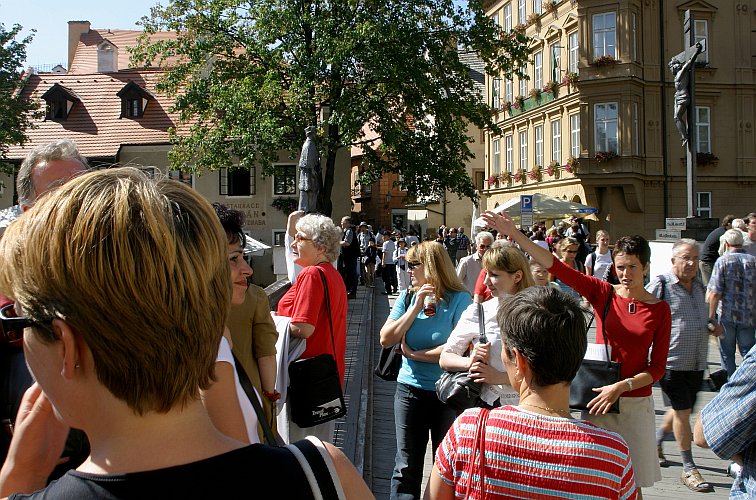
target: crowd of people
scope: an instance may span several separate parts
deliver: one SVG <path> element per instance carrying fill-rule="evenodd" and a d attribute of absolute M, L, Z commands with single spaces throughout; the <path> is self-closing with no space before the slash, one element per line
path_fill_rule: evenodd
<path fill-rule="evenodd" d="M 588 229 L 579 219 L 522 232 L 506 213 L 483 212 L 488 229 L 468 238 L 463 228 L 443 228 L 423 242 L 414 231 L 378 231 L 343 216 L 338 227 L 328 216 L 297 211 L 290 214 L 285 238 L 290 286 L 271 313 L 265 291 L 249 283 L 253 270 L 244 256 L 243 214 L 218 203 L 212 205 L 184 184 L 125 167 L 91 171 L 72 142 L 60 141 L 32 151 L 18 174 L 19 207 L 11 210 L 0 243 L 0 306 L 5 462 L 0 473 L 0 495 L 21 498 L 235 497 L 249 491 L 249 477 L 259 478 L 255 493 L 296 498 L 372 498 L 371 492 L 351 462 L 332 444 L 340 398 L 318 407 L 313 423 L 303 423 L 291 366 L 314 366 L 333 375 L 340 390 L 345 381 L 347 312 L 361 285 L 374 289 L 378 277 L 394 304 L 380 331 L 380 344 L 400 355 L 393 406 L 396 430 L 396 452 L 390 490 L 393 499 L 495 498 L 556 496 L 632 499 L 661 479 L 666 435 L 673 434 L 682 459 L 681 482 L 694 492 L 713 491 L 693 460 L 693 442 L 732 462 L 732 498 L 756 497 L 756 309 L 756 214 L 725 218 L 699 251 L 696 240 L 682 239 L 672 246 L 670 272 L 648 277 L 651 247 L 641 235 L 621 236 L 612 246 L 607 231 L 597 231 L 593 249 Z M 620 368 L 618 380 L 598 387 L 582 412 L 572 407 L 570 387 L 589 350 L 587 328 L 592 311 L 597 341 Z M 726 384 L 693 424 L 690 420 L 705 376 L 709 335 L 718 337 Z M 454 407 L 438 398 L 439 382 L 446 373 L 459 373 L 478 389 L 467 409 Z M 657 430 L 651 386 L 658 382 L 670 407 Z M 434 463 L 429 483 L 423 484 L 423 465 L 429 441 Z M 318 393 L 326 382 L 312 378 L 303 392 Z M 744 358 L 737 368 L 735 350 Z"/>

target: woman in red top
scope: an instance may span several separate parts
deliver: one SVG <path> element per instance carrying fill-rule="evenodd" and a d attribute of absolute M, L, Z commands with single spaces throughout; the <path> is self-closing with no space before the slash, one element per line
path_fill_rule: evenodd
<path fill-rule="evenodd" d="M 330 218 L 315 214 L 310 214 L 301 218 L 296 225 L 296 233 L 292 247 L 295 263 L 303 268 L 293 285 L 279 301 L 277 315 L 291 317 L 290 334 L 294 337 L 306 339 L 306 348 L 299 359 L 307 359 L 324 353 L 333 354 L 343 383 L 345 365 L 347 298 L 345 285 L 340 275 L 331 263 L 337 259 L 340 251 L 341 231 Z M 289 438 L 292 443 L 309 435 L 314 435 L 325 441 L 333 441 L 335 420 L 308 428 L 301 428 L 289 421 Z M 321 271 L 325 276 L 329 294 L 333 332 L 333 345 L 331 335 L 331 328 L 326 310 L 324 286 L 321 277 Z"/>
<path fill-rule="evenodd" d="M 601 427 L 618 432 L 628 442 L 638 488 L 646 487 L 661 479 L 655 444 L 655 421 L 651 385 L 662 377 L 665 371 L 670 339 L 671 313 L 667 303 L 658 299 L 645 290 L 643 280 L 649 264 L 650 248 L 646 240 L 640 236 L 624 237 L 617 241 L 612 258 L 621 284 L 612 285 L 597 278 L 582 274 L 554 258 L 552 254 L 535 244 L 517 230 L 511 218 L 505 214 L 495 214 L 489 211 L 482 214 L 488 225 L 511 236 L 534 260 L 547 267 L 550 273 L 585 297 L 594 308 L 597 327 L 597 343 L 603 343 L 602 332 L 607 331 L 612 360 L 622 362 L 621 375 L 624 380 L 614 384 L 594 389 L 598 395 L 588 404 L 590 410 L 581 416 Z M 620 414 L 608 414 L 610 406 L 621 397 Z M 601 315 L 596 311 L 603 311 L 607 300 L 611 300 L 604 329 Z"/>

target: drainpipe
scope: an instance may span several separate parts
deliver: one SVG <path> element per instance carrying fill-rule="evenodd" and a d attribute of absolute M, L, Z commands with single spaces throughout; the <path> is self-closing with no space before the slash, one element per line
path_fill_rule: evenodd
<path fill-rule="evenodd" d="M 658 2 L 660 11 L 659 15 L 660 35 L 660 68 L 661 102 L 662 112 L 661 117 L 662 137 L 663 179 L 663 210 L 665 221 L 669 216 L 669 205 L 668 196 L 669 192 L 668 179 L 668 147 L 667 140 L 668 136 L 667 129 L 667 110 L 666 87 L 665 42 L 664 2 Z"/>

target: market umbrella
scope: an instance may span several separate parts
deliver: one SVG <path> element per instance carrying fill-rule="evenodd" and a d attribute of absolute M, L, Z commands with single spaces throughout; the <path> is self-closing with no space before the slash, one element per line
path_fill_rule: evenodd
<path fill-rule="evenodd" d="M 247 255 L 259 256 L 263 255 L 265 250 L 271 248 L 271 247 L 245 233 L 246 238 L 245 239 L 244 254 Z"/>
<path fill-rule="evenodd" d="M 562 219 L 574 216 L 579 217 L 584 217 L 597 213 L 599 209 L 571 201 L 545 195 L 540 193 L 535 193 L 533 196 L 533 221 L 553 219 Z M 495 208 L 491 210 L 496 213 L 506 212 L 515 222 L 519 223 L 520 219 L 520 197 L 514 197 Z M 474 220 L 474 226 L 479 227 L 486 227 L 485 221 L 480 217 Z"/>

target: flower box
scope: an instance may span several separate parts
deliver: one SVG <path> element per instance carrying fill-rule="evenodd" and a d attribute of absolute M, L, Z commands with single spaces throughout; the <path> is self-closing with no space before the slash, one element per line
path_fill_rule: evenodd
<path fill-rule="evenodd" d="M 575 174 L 577 171 L 579 165 L 579 161 L 575 158 L 571 156 L 570 156 L 567 161 L 564 167 L 564 168 L 566 172 Z"/>
<path fill-rule="evenodd" d="M 620 62 L 622 62 L 609 55 L 604 55 L 593 60 L 592 65 L 598 67 L 603 67 L 612 66 Z"/>
<path fill-rule="evenodd" d="M 602 152 L 604 151 L 597 151 L 595 157 L 596 161 L 599 163 L 607 162 L 612 160 L 613 159 L 618 157 L 617 153 L 616 153 L 612 151 Z"/>
<path fill-rule="evenodd" d="M 529 95 L 532 98 L 536 100 L 540 100 L 541 96 L 541 89 L 535 88 L 534 88 L 530 90 Z"/>
<path fill-rule="evenodd" d="M 271 204 L 273 207 L 283 212 L 287 215 L 294 211 L 298 209 L 298 201 L 296 198 L 284 197 L 274 198 Z"/>

